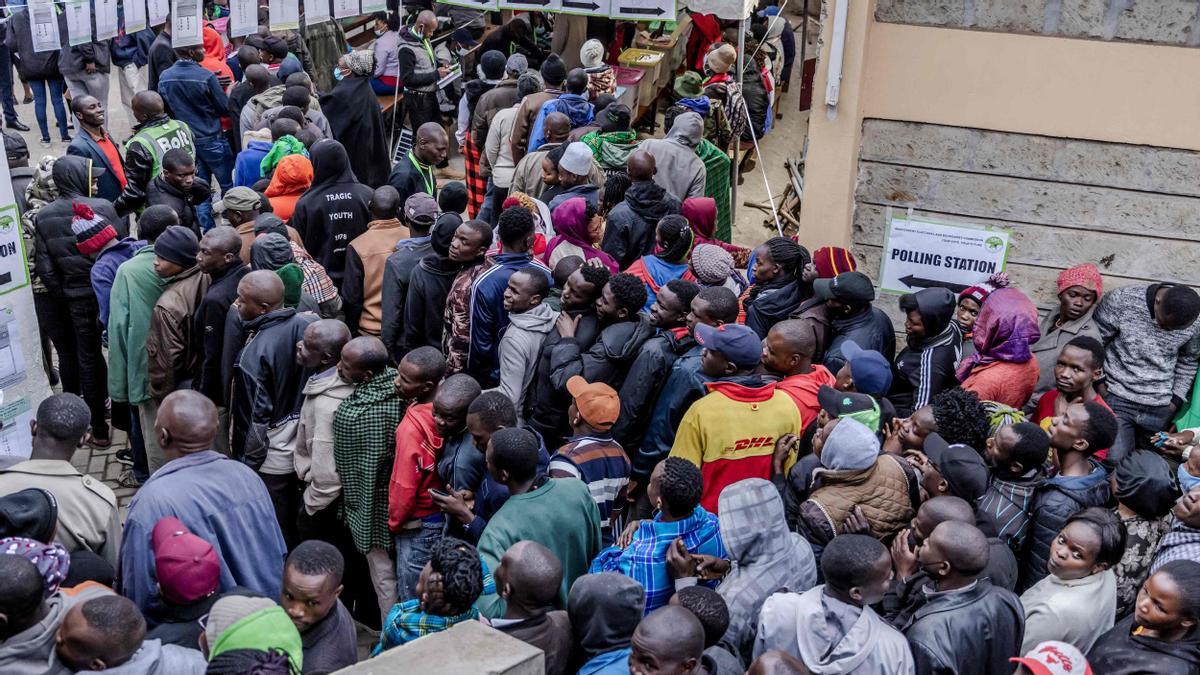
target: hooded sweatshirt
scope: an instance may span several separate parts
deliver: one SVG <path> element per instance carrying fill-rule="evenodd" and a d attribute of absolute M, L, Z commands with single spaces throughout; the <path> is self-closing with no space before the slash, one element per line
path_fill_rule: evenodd
<path fill-rule="evenodd" d="M 264 651 L 275 649 L 285 652 L 297 673 L 303 668 L 303 649 L 300 635 L 289 617 L 282 607 L 276 606 L 254 612 L 231 624 L 209 647 L 209 659 L 214 659 L 223 653 L 239 649 L 250 649 Z"/>
<path fill-rule="evenodd" d="M 141 646 L 128 661 L 118 666 L 100 671 L 112 675 L 203 675 L 207 668 L 207 662 L 199 650 L 169 644 L 163 645 L 159 639 L 144 640 Z"/>
<path fill-rule="evenodd" d="M 367 207 L 374 191 L 358 181 L 350 167 L 346 148 L 336 141 L 323 140 L 313 145 L 311 152 L 314 175 L 312 186 L 297 201 L 289 224 L 301 235 L 304 247 L 326 271 L 336 286 L 340 289 L 345 267 L 345 255 L 349 242 L 366 231 L 371 218 Z"/>
<path fill-rule="evenodd" d="M 898 354 L 894 363 L 892 387 L 887 397 L 894 405 L 899 417 L 905 417 L 928 403 L 937 394 L 958 384 L 955 368 L 961 356 L 961 334 L 951 323 L 957 304 L 954 294 L 945 288 L 926 288 L 914 294 L 918 312 L 924 324 L 924 337 L 914 340 L 910 339 L 906 347 Z"/>
<path fill-rule="evenodd" d="M 280 160 L 273 173 L 269 184 L 264 194 L 268 198 L 274 214 L 286 222 L 291 218 L 298 200 L 313 182 L 313 166 L 309 159 L 301 155 L 290 155 Z"/>
<path fill-rule="evenodd" d="M 745 665 L 751 662 L 760 609 L 767 598 L 782 587 L 797 592 L 809 590 L 817 581 L 816 562 L 810 545 L 800 534 L 790 532 L 785 518 L 783 502 L 778 491 L 770 481 L 758 478 L 750 478 L 731 485 L 720 494 L 719 526 L 722 540 L 730 559 L 737 563 L 716 590 L 726 601 L 730 617 L 729 627 L 719 643 L 741 658 Z"/>
<path fill-rule="evenodd" d="M 895 673 L 912 673 L 914 668 L 911 652 L 904 636 L 884 621 L 868 606 L 860 607 L 842 602 L 825 592 L 825 584 L 801 593 L 776 593 L 766 600 L 761 610 L 759 628 L 752 656 L 756 658 L 769 649 L 783 651 L 801 660 L 815 673 L 834 675 L 891 675 Z"/>
<path fill-rule="evenodd" d="M 73 606 L 96 597 L 113 594 L 110 589 L 91 581 L 73 588 L 62 589 L 45 600 L 46 614 L 40 621 L 23 631 L 0 642 L 0 671 L 7 675 L 65 675 L 71 671 L 58 661 L 55 655 L 56 633 L 67 613 Z"/>
<path fill-rule="evenodd" d="M 634 181 L 626 192 L 624 201 L 613 208 L 608 217 L 601 245 L 602 249 L 616 260 L 620 269 L 628 268 L 633 262 L 642 256 L 652 253 L 656 243 L 655 233 L 658 222 L 663 216 L 680 213 L 681 202 L 652 180 Z"/>
<path fill-rule="evenodd" d="M 302 391 L 303 396 L 294 455 L 296 473 L 299 479 L 307 484 L 303 494 L 304 507 L 309 515 L 313 515 L 333 503 L 341 495 L 341 482 L 336 470 L 334 455 L 333 416 L 343 400 L 353 392 L 354 386 L 340 377 L 334 367 L 309 378 Z"/>
<path fill-rule="evenodd" d="M 680 200 L 705 196 L 706 166 L 696 151 L 703 136 L 703 121 L 698 114 L 690 112 L 677 117 L 666 138 L 645 140 L 639 147 L 655 157 L 657 170 L 654 181 Z"/>
<path fill-rule="evenodd" d="M 500 379 L 498 389 L 512 400 L 518 412 L 523 410 L 525 395 L 536 370 L 545 336 L 553 329 L 560 313 L 547 303 L 543 302 L 525 312 L 510 314 L 510 323 L 499 343 Z"/>
<path fill-rule="evenodd" d="M 629 655 L 632 636 L 643 615 L 646 594 L 640 584 L 626 576 L 611 572 L 581 576 L 573 586 L 567 604 L 567 610 L 584 665 L 578 673 L 595 673 L 611 663 L 624 664 Z"/>
<path fill-rule="evenodd" d="M 594 116 L 594 107 L 587 99 L 586 95 L 565 93 L 560 96 L 543 104 L 530 132 L 527 152 L 533 152 L 546 142 L 544 130 L 546 117 L 553 112 L 559 112 L 565 114 L 570 120 L 572 129 L 583 126 L 591 122 Z"/>

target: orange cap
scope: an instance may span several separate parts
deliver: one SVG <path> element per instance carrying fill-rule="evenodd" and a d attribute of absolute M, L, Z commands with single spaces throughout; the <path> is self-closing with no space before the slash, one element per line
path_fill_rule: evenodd
<path fill-rule="evenodd" d="M 575 403 L 580 415 L 587 424 L 600 431 L 607 431 L 614 425 L 618 418 L 620 411 L 620 402 L 617 392 L 607 384 L 601 383 L 589 383 L 581 376 L 576 375 L 570 378 L 567 383 L 567 389 L 574 399 Z"/>

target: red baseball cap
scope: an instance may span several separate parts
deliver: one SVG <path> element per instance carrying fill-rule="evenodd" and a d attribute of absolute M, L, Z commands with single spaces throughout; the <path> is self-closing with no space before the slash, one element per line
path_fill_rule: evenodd
<path fill-rule="evenodd" d="M 1060 641 L 1047 641 L 1040 643 L 1024 656 L 1009 658 L 1010 662 L 1021 664 L 1027 668 L 1034 675 L 1092 675 L 1092 671 L 1082 652 L 1074 646 Z"/>
<path fill-rule="evenodd" d="M 178 604 L 189 604 L 216 592 L 219 586 L 221 563 L 212 545 L 189 531 L 187 527 L 177 518 L 172 516 L 159 519 L 152 531 L 152 547 L 154 554 L 156 575 L 161 594 L 168 601 Z"/>

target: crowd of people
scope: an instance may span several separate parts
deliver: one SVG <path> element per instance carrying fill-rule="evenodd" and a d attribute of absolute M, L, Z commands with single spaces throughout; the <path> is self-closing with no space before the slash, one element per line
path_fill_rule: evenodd
<path fill-rule="evenodd" d="M 172 48 L 170 29 L 34 53 L 25 8 L 8 19 L 7 42 L 36 93 L 49 86 L 64 141 L 63 77 L 76 130 L 66 155 L 30 164 L 24 140 L 5 131 L 5 145 L 30 249 L 35 305 L 54 394 L 37 405 L 30 458 L 0 460 L 0 673 L 329 673 L 373 655 L 474 620 L 542 650 L 546 674 L 997 673 L 1200 673 L 1200 394 L 1200 295 L 1186 285 L 1158 283 L 1108 289 L 1096 265 L 1085 262 L 1058 274 L 1056 297 L 1029 297 L 999 274 L 957 292 L 938 286 L 893 298 L 881 296 L 850 250 L 774 236 L 749 249 L 729 243 L 730 148 L 768 134 L 794 49 L 793 27 L 772 6 L 754 17 L 745 36 L 710 16 L 694 14 L 682 72 L 662 98 L 666 135 L 652 138 L 659 114 L 620 104 L 612 64 L 632 25 L 524 13 L 495 28 L 483 12 L 450 6 L 373 16 L 374 44 L 350 51 L 336 21 L 272 31 L 229 40 L 227 6 L 207 5 L 203 46 Z M 71 463 L 79 447 L 112 453 L 115 428 L 127 435 L 120 486 L 137 489 L 123 522 L 113 490 Z M 136 125 L 124 143 L 106 131 L 109 69 L 128 56 L 121 97 Z M 393 154 L 395 119 L 412 131 L 412 148 Z M 464 183 L 447 164 L 453 147 L 464 154 Z M 38 96 L 40 134 L 49 143 L 44 92 Z M 731 74 L 742 41 L 747 71 Z M 443 86 L 453 66 L 466 76 Z"/>

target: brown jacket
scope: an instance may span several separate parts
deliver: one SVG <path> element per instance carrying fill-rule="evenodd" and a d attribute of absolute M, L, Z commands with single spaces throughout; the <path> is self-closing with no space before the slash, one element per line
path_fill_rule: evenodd
<path fill-rule="evenodd" d="M 209 275 L 200 271 L 197 265 L 174 277 L 155 304 L 146 343 L 150 396 L 160 401 L 176 389 L 180 382 L 191 379 L 198 374 L 202 355 L 201 336 L 192 317 L 212 282 Z"/>
<path fill-rule="evenodd" d="M 888 539 L 909 524 L 915 513 L 919 482 L 911 469 L 902 458 L 887 454 L 879 455 L 873 466 L 860 471 L 820 471 L 814 477 L 814 486 L 809 498 L 800 507 L 798 531 L 816 545 L 823 545 L 840 533 L 844 522 L 855 506 L 860 507 L 870 526 L 870 534 L 878 539 Z"/>
<path fill-rule="evenodd" d="M 251 248 L 257 236 L 254 232 L 254 221 L 240 224 L 236 229 L 242 240 L 242 244 L 240 252 L 240 256 L 245 264 L 249 265 L 251 262 Z M 303 241 L 297 231 L 289 225 L 287 228 L 289 240 L 303 247 Z"/>
<path fill-rule="evenodd" d="M 529 138 L 529 134 L 544 103 L 559 97 L 564 92 L 560 89 L 547 88 L 543 91 L 530 94 L 523 99 L 517 113 L 512 134 L 511 146 L 513 160 L 516 164 L 525 156 Z"/>
<path fill-rule="evenodd" d="M 492 121 L 497 112 L 511 107 L 516 104 L 519 98 L 517 91 L 517 81 L 513 79 L 506 79 L 501 81 L 493 88 L 480 95 L 473 112 L 470 127 L 475 147 L 481 149 L 485 146 L 488 131 Z"/>
<path fill-rule="evenodd" d="M 369 222 L 367 231 L 352 240 L 347 248 L 345 270 L 341 289 L 348 326 L 362 334 L 378 336 L 381 332 L 383 276 L 387 258 L 396 251 L 397 244 L 410 236 L 409 229 L 401 224 L 398 219 Z"/>
<path fill-rule="evenodd" d="M 537 150 L 516 161 L 513 178 L 509 188 L 510 193 L 521 192 L 537 199 L 550 187 L 543 182 L 541 169 L 542 159 L 561 143 L 546 143 Z M 588 183 L 603 187 L 606 180 L 604 172 L 593 158 L 588 176 Z"/>

